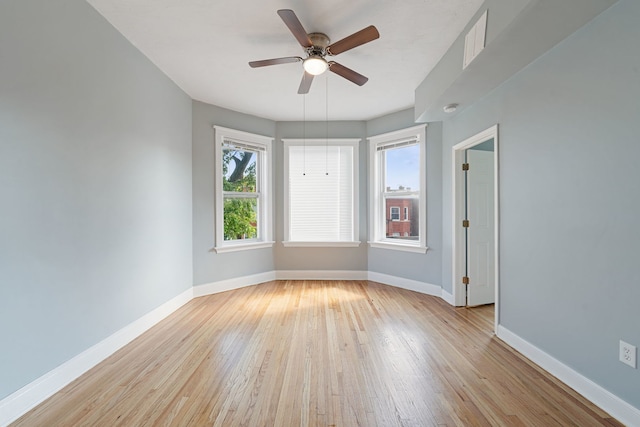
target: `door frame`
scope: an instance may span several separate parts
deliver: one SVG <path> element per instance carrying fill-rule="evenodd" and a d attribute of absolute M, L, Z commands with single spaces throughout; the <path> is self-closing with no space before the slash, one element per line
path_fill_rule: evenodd
<path fill-rule="evenodd" d="M 499 323 L 499 203 L 499 175 L 498 124 L 489 128 L 460 142 L 452 147 L 452 185 L 453 195 L 452 200 L 453 204 L 452 211 L 453 215 L 452 228 L 452 285 L 454 306 L 466 306 L 466 290 L 462 280 L 464 273 L 464 255 L 465 243 L 462 222 L 464 218 L 464 196 L 465 192 L 464 185 L 464 173 L 462 169 L 465 150 L 493 138 L 494 142 L 494 241 L 495 244 L 494 255 L 495 283 L 495 320 L 494 331 L 496 331 Z"/>

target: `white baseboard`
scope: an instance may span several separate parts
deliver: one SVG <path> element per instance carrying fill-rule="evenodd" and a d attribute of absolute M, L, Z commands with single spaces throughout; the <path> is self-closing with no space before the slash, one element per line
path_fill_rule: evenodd
<path fill-rule="evenodd" d="M 366 271 L 344 270 L 280 270 L 276 272 L 276 280 L 367 280 L 368 276 Z"/>
<path fill-rule="evenodd" d="M 368 280 L 369 280 L 400 288 L 417 292 L 429 295 L 441 297 L 442 295 L 442 288 L 439 286 L 431 284 L 426 282 L 422 282 L 410 279 L 402 278 L 381 273 L 368 271 Z"/>
<path fill-rule="evenodd" d="M 272 271 L 230 279 L 194 286 L 193 291 L 194 298 L 218 293 L 233 290 L 266 282 L 276 280 L 276 272 Z"/>
<path fill-rule="evenodd" d="M 441 298 L 449 304 L 453 306 L 455 306 L 455 300 L 453 294 L 451 294 L 443 289 L 442 288 L 441 294 Z"/>
<path fill-rule="evenodd" d="M 123 328 L 54 369 L 8 396 L 0 401 L 0 426 L 6 426 L 61 389 L 87 371 L 108 357 L 188 302 L 193 298 L 193 288 L 190 288 L 127 326 Z"/>
<path fill-rule="evenodd" d="M 194 297 L 203 296 L 254 285 L 274 280 L 369 280 L 385 284 L 434 296 L 443 297 L 443 292 L 440 286 L 427 283 L 369 271 L 343 270 L 278 270 L 270 272 L 247 276 L 200 285 L 194 286 Z"/>
<path fill-rule="evenodd" d="M 497 336 L 536 364 L 556 377 L 628 427 L 640 427 L 640 409 L 636 408 L 564 364 L 507 329 L 500 324 L 497 329 Z"/>

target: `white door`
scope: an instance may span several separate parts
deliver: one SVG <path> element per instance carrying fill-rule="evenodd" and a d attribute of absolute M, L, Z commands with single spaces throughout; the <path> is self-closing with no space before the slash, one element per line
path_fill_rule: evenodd
<path fill-rule="evenodd" d="M 494 152 L 469 149 L 466 152 L 468 167 L 466 183 L 466 210 L 469 223 L 467 230 L 467 274 L 469 281 L 467 288 L 467 305 L 472 306 L 495 303 L 495 269 L 494 182 Z"/>

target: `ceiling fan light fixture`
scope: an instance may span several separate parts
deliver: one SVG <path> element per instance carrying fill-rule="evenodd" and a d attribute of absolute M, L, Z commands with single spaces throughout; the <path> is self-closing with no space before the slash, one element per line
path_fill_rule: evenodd
<path fill-rule="evenodd" d="M 315 76 L 319 75 L 323 73 L 327 70 L 329 66 L 326 60 L 320 56 L 316 55 L 311 55 L 303 61 L 303 67 L 306 72 L 310 74 Z"/>

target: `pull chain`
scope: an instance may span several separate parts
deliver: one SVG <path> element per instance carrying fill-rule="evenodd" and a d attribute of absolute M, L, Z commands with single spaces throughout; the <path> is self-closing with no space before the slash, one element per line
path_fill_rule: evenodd
<path fill-rule="evenodd" d="M 329 82 L 328 73 L 325 72 L 325 78 L 326 82 L 325 87 L 325 119 L 326 117 L 325 125 L 325 175 L 329 176 L 328 175 L 328 145 L 329 123 L 328 119 L 329 103 Z"/>
<path fill-rule="evenodd" d="M 306 176 L 306 94 L 303 94 L 303 176 Z"/>

